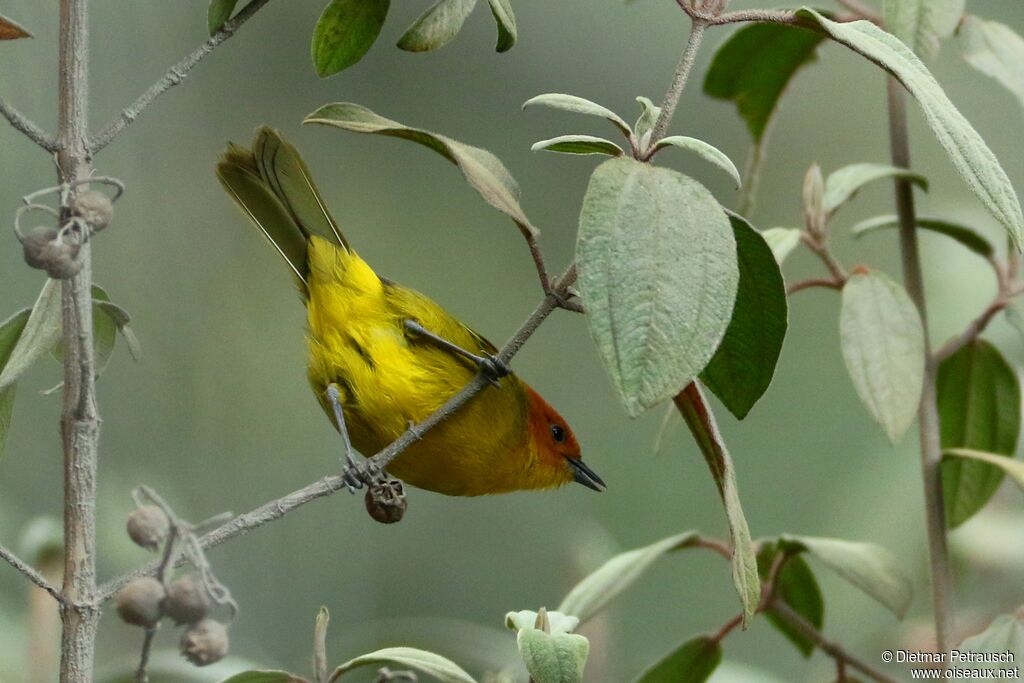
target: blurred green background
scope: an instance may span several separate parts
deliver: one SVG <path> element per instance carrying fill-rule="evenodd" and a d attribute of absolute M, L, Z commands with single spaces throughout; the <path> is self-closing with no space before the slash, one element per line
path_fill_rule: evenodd
<path fill-rule="evenodd" d="M 379 42 L 361 64 L 327 81 L 314 76 L 308 40 L 324 0 L 278 0 L 269 6 L 96 158 L 98 172 L 123 178 L 130 190 L 95 247 L 95 278 L 132 314 L 145 354 L 136 365 L 120 345 L 101 382 L 100 576 L 110 577 L 149 559 L 122 534 L 133 485 L 148 483 L 193 521 L 226 510 L 245 511 L 339 468 L 340 443 L 306 387 L 302 312 L 284 267 L 227 199 L 213 176 L 214 161 L 228 139 L 246 143 L 258 124 L 275 125 L 302 150 L 351 242 L 381 273 L 427 293 L 496 342 L 510 335 L 539 299 L 532 264 L 513 223 L 486 206 L 446 162 L 415 144 L 299 125 L 303 116 L 327 101 L 355 101 L 402 122 L 441 132 L 496 152 L 522 184 L 524 208 L 539 227 L 553 269 L 572 256 L 577 211 L 594 160 L 529 152 L 532 141 L 570 132 L 612 135 L 604 122 L 519 105 L 538 92 L 571 92 L 597 101 L 633 119 L 637 94 L 660 100 L 688 28 L 676 4 L 665 0 L 517 0 L 521 44 L 505 56 L 493 52 L 494 26 L 485 5 L 479 6 L 454 44 L 436 53 L 414 56 L 392 46 L 427 3 L 395 3 Z M 609 490 L 601 495 L 579 488 L 461 500 L 413 490 L 405 521 L 387 528 L 368 519 L 361 500 L 340 493 L 209 553 L 216 570 L 243 608 L 232 631 L 234 655 L 307 673 L 314 613 L 322 603 L 331 609 L 330 651 L 337 662 L 376 647 L 403 644 L 436 649 L 477 674 L 515 662 L 514 637 L 501 629 L 505 611 L 556 605 L 573 582 L 613 553 L 689 528 L 724 535 L 724 516 L 706 467 L 684 429 L 675 428 L 660 456 L 652 453 L 661 409 L 632 422 L 619 407 L 580 317 L 558 312 L 515 359 L 515 367 L 567 417 Z M 877 665 L 881 649 L 921 636 L 914 622 L 929 616 L 920 476 L 914 433 L 892 448 L 857 400 L 837 347 L 837 295 L 816 289 L 793 298 L 789 333 L 773 386 L 744 423 L 717 411 L 735 458 L 744 506 L 755 537 L 790 532 L 868 540 L 885 545 L 917 579 L 913 612 L 906 626 L 851 587 L 819 571 L 826 597 L 826 632 Z M 799 75 L 777 119 L 753 221 L 761 227 L 798 225 L 800 179 L 814 160 L 828 171 L 851 162 L 888 160 L 883 80 L 878 70 L 839 46 L 827 45 L 818 63 Z M 588 681 L 624 681 L 689 636 L 716 629 L 739 609 L 725 562 L 690 550 L 667 560 L 584 631 L 593 639 Z M 205 2 L 92 1 L 92 128 L 103 125 L 205 36 Z M 60 380 L 58 364 L 47 361 L 21 382 L 8 451 L 0 464 L 0 541 L 12 546 L 32 516 L 60 514 L 62 488 L 57 399 L 39 394 Z M 1020 496 L 1005 489 L 987 514 L 953 534 L 962 571 L 958 602 L 966 628 L 1019 605 L 1024 555 Z M 56 3 L 12 0 L 1 9 L 36 33 L 36 39 L 0 44 L 0 94 L 47 128 L 55 124 Z M 933 67 L 941 83 L 996 152 L 1019 191 L 1024 191 L 1024 118 L 1008 93 L 964 65 L 952 40 Z M 986 264 L 942 237 L 922 236 L 934 339 L 952 336 L 989 301 L 995 286 Z M 717 680 L 831 681 L 831 662 L 816 654 L 809 666 L 767 622 L 726 640 L 726 659 L 746 665 Z M 1001 242 L 1000 229 L 964 187 L 914 109 L 912 116 L 915 166 L 933 181 L 921 212 L 961 218 Z M 672 129 L 713 142 L 741 165 L 747 153 L 747 133 L 731 105 L 703 97 L 699 86 L 714 47 L 730 30 L 711 32 Z M 849 265 L 865 262 L 899 275 L 894 236 L 879 234 L 854 243 L 846 229 L 854 220 L 892 211 L 891 190 L 882 184 L 866 192 L 834 222 L 836 249 Z M 54 181 L 52 162 L 16 132 L 0 126 L 0 211 L 10 218 L 21 196 Z M 0 679 L 17 683 L 24 674 L 26 583 L 9 568 L 0 567 Z M 8 231 L 0 241 L 0 318 L 33 301 L 43 277 L 23 267 L 17 242 Z M 101 626 L 100 671 L 113 671 L 135 661 L 142 633 L 107 615 Z M 726 176 L 691 156 L 667 153 L 659 160 L 699 177 L 727 207 L 737 200 Z M 1024 30 L 1024 3 L 970 1 L 968 10 Z M 1024 347 L 1001 318 L 987 334 L 1019 363 Z M 821 265 L 800 253 L 785 266 L 790 280 L 818 273 Z M 177 635 L 165 628 L 158 647 L 173 649 Z M 736 0 L 736 8 L 776 4 Z"/>

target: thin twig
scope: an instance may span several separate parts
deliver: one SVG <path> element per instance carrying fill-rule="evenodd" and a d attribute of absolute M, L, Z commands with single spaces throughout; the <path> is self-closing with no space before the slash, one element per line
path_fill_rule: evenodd
<path fill-rule="evenodd" d="M 782 619 L 832 658 L 837 660 L 841 660 L 850 667 L 859 671 L 866 676 L 879 683 L 900 683 L 898 680 L 874 668 L 845 650 L 842 646 L 829 640 L 811 624 L 782 600 L 774 600 L 771 605 L 772 612 Z"/>
<path fill-rule="evenodd" d="M 57 152 L 58 146 L 55 138 L 49 134 L 0 97 L 0 112 L 11 126 L 22 133 L 37 145 L 49 153 Z"/>
<path fill-rule="evenodd" d="M 664 136 L 673 117 L 682 92 L 686 85 L 698 51 L 702 41 L 707 22 L 697 19 L 693 19 L 686 47 L 682 53 L 661 106 L 661 111 L 652 129 L 649 143 L 646 150 L 654 150 L 659 142 Z"/>
<path fill-rule="evenodd" d="M 206 56 L 233 35 L 249 19 L 267 4 L 270 0 L 252 0 L 249 4 L 194 51 L 175 64 L 155 83 L 126 108 L 121 113 L 117 119 L 109 124 L 89 140 L 90 153 L 94 154 L 106 147 L 126 128 L 160 95 L 182 82 L 189 72 Z"/>
<path fill-rule="evenodd" d="M 216 546 L 280 518 L 298 507 L 346 488 L 343 475 L 328 475 L 306 486 L 237 516 L 201 537 L 198 544 L 204 549 Z M 490 384 L 489 380 L 479 372 L 470 383 L 453 396 L 440 408 L 418 424 L 410 426 L 400 437 L 369 459 L 378 468 L 383 470 L 407 448 L 422 438 L 424 434 L 453 415 Z M 575 265 L 571 265 L 555 282 L 551 293 L 546 296 L 500 351 L 497 357 L 502 363 L 508 363 L 540 325 L 555 309 L 560 307 L 576 277 Z M 109 599 L 125 584 L 135 578 L 154 574 L 158 569 L 158 563 L 151 564 L 110 581 L 99 588 L 99 602 Z"/>
<path fill-rule="evenodd" d="M 966 329 L 959 335 L 947 342 L 933 353 L 934 363 L 939 363 L 954 354 L 968 344 L 975 340 L 984 330 L 995 316 L 1009 305 L 1009 300 L 1001 296 L 997 296 L 995 300 L 976 318 L 970 322 Z"/>
<path fill-rule="evenodd" d="M 788 285 L 786 291 L 787 295 L 791 295 L 803 290 L 818 287 L 828 288 L 841 291 L 846 282 L 830 278 L 808 278 L 810 279 L 801 280 Z"/>
<path fill-rule="evenodd" d="M 953 582 L 947 542 L 945 512 L 940 468 L 942 459 L 936 381 L 937 366 L 932 357 L 928 329 L 928 319 L 923 279 L 917 240 L 917 223 L 912 184 L 906 179 L 898 177 L 895 181 L 896 205 L 899 221 L 900 244 L 905 288 L 918 309 L 924 329 L 925 372 L 921 399 L 918 410 L 919 436 L 934 620 L 937 652 L 947 652 L 951 644 L 949 640 L 954 631 L 953 614 Z M 887 77 L 891 156 L 894 167 L 911 168 L 905 89 L 893 77 Z"/>
<path fill-rule="evenodd" d="M 718 539 L 700 536 L 692 542 L 691 546 L 710 550 L 727 560 L 731 560 L 732 556 L 732 549 L 724 542 Z"/>
<path fill-rule="evenodd" d="M 165 542 L 162 556 L 156 571 L 155 578 L 166 587 L 166 574 L 173 562 L 178 533 L 177 525 L 172 524 Z M 140 656 L 140 660 L 135 675 L 135 683 L 148 683 L 147 669 L 154 639 L 159 625 L 154 625 L 146 629 Z"/>
<path fill-rule="evenodd" d="M 867 20 L 878 25 L 882 25 L 882 17 L 869 6 L 859 0 L 837 0 L 837 3 L 849 10 L 859 18 Z"/>
<path fill-rule="evenodd" d="M 64 603 L 64 598 L 58 589 L 52 584 L 41 574 L 28 564 L 15 555 L 14 553 L 4 546 L 0 544 L 0 559 L 4 560 L 40 588 L 42 589 L 60 603 Z"/>

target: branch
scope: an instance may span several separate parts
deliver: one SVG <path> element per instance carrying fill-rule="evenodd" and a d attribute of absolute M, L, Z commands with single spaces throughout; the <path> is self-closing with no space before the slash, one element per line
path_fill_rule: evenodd
<path fill-rule="evenodd" d="M 0 97 L 0 112 L 13 128 L 21 132 L 33 142 L 46 151 L 52 153 L 57 151 L 58 147 L 56 140 L 19 111 Z"/>
<path fill-rule="evenodd" d="M 652 130 L 647 150 L 654 150 L 658 141 L 664 137 L 673 116 L 682 92 L 686 85 L 698 51 L 702 41 L 707 22 L 696 18 L 691 14 L 692 23 L 687 44 L 681 55 L 670 85 L 665 95 L 658 118 Z"/>
<path fill-rule="evenodd" d="M 0 544 L 0 559 L 4 560 L 40 588 L 49 594 L 61 604 L 65 603 L 64 598 L 58 589 L 52 584 L 41 574 L 28 564 L 19 558 L 12 551 Z"/>
<path fill-rule="evenodd" d="M 246 513 L 237 516 L 201 537 L 198 544 L 203 548 L 214 547 L 278 519 L 305 504 L 347 488 L 342 475 L 329 475 L 277 499 L 268 502 Z M 473 380 L 452 397 L 440 408 L 418 424 L 412 425 L 400 437 L 368 460 L 382 471 L 406 449 L 421 438 L 429 431 L 456 413 L 491 382 L 479 372 Z M 531 314 L 499 352 L 497 359 L 507 364 L 550 314 L 556 309 L 563 306 L 563 302 L 576 278 L 576 269 L 574 263 L 553 283 L 551 293 L 546 295 Z M 138 577 L 155 574 L 159 569 L 159 563 L 153 563 L 108 582 L 100 588 L 98 598 L 100 602 L 107 600 L 128 582 Z"/>
<path fill-rule="evenodd" d="M 948 549 L 943 492 L 940 468 L 942 457 L 937 403 L 936 368 L 931 352 L 923 278 L 917 240 L 917 222 L 912 185 L 908 179 L 898 177 L 895 181 L 896 206 L 900 224 L 899 231 L 904 284 L 920 315 L 924 331 L 925 368 L 922 395 L 918 409 L 919 439 L 924 496 L 934 621 L 937 651 L 946 653 L 950 646 L 949 639 L 954 631 L 953 614 L 953 582 Z M 894 167 L 911 168 L 905 90 L 891 75 L 887 80 L 891 157 Z"/>
<path fill-rule="evenodd" d="M 803 290 L 818 287 L 823 287 L 841 291 L 846 282 L 830 278 L 810 278 L 804 280 L 798 281 L 788 285 L 786 291 L 787 295 L 791 295 Z"/>
<path fill-rule="evenodd" d="M 191 70 L 206 56 L 233 35 L 249 19 L 267 4 L 270 0 L 253 0 L 232 19 L 195 50 L 173 66 L 155 83 L 122 112 L 117 119 L 109 124 L 89 141 L 90 152 L 94 154 L 106 147 L 126 128 L 159 96 L 174 86 L 180 84 Z"/>
<path fill-rule="evenodd" d="M 877 670 L 845 650 L 842 646 L 829 640 L 811 624 L 784 602 L 780 600 L 774 600 L 771 605 L 771 609 L 775 614 L 805 637 L 810 640 L 824 652 L 837 661 L 859 671 L 866 676 L 880 683 L 900 683 L 897 679 Z"/>

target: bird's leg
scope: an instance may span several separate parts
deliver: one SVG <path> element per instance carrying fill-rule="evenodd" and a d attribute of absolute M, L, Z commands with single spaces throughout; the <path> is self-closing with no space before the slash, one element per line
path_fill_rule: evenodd
<path fill-rule="evenodd" d="M 497 387 L 499 380 L 509 374 L 510 370 L 506 363 L 496 356 L 484 356 L 473 353 L 442 337 L 426 329 L 419 323 L 413 320 L 405 320 L 404 325 L 406 329 L 430 341 L 441 348 L 467 359 L 476 364 L 487 379 Z"/>
<path fill-rule="evenodd" d="M 332 383 L 327 386 L 326 394 L 333 410 L 337 427 L 342 437 L 345 451 L 345 466 L 343 470 L 342 477 L 345 484 L 352 493 L 366 485 L 372 485 L 381 472 L 370 461 L 366 461 L 362 466 L 355 460 L 352 446 L 345 420 L 340 398 L 340 389 L 337 384 Z"/>

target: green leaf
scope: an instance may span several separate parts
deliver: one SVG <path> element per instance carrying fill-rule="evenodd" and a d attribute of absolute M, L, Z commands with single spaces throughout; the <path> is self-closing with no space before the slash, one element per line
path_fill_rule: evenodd
<path fill-rule="evenodd" d="M 603 138 L 586 135 L 567 135 L 540 141 L 531 146 L 531 151 L 543 150 L 562 153 L 583 155 L 598 154 L 613 156 L 621 156 L 624 152 L 619 146 Z"/>
<path fill-rule="evenodd" d="M 262 670 L 260 671 L 252 670 L 233 675 L 220 683 L 305 683 L 305 679 L 290 673 L 283 671 Z"/>
<path fill-rule="evenodd" d="M 657 106 L 647 97 L 639 96 L 635 99 L 641 106 L 641 113 L 634 125 L 634 132 L 637 140 L 643 140 L 645 136 L 652 130 L 661 113 L 661 108 Z"/>
<path fill-rule="evenodd" d="M 327 607 L 322 605 L 315 620 L 314 635 L 314 653 L 313 657 L 314 671 L 317 683 L 326 683 L 328 670 L 326 646 L 326 638 L 330 617 Z"/>
<path fill-rule="evenodd" d="M 676 394 L 693 380 L 711 359 L 729 324 L 739 279 L 734 233 L 718 202 L 699 182 L 672 170 L 653 166 L 623 157 L 604 162 L 593 173 L 581 209 L 577 254 L 580 292 L 586 307 L 590 331 L 628 414 L 634 416 Z"/>
<path fill-rule="evenodd" d="M 230 18 L 234 11 L 237 4 L 238 0 L 211 0 L 208 9 L 208 29 L 211 36 L 218 32 Z"/>
<path fill-rule="evenodd" d="M 940 40 L 951 36 L 955 31 L 964 12 L 965 0 L 883 0 L 883 16 L 886 27 L 924 60 L 932 59 L 938 54 Z"/>
<path fill-rule="evenodd" d="M 969 15 L 964 18 L 959 33 L 961 51 L 964 58 L 972 67 L 984 74 L 995 79 L 1015 97 L 1024 108 L 1024 69 L 1020 68 L 1024 61 L 1024 38 L 1002 23 L 990 21 Z"/>
<path fill-rule="evenodd" d="M 917 217 L 917 227 L 944 235 L 957 241 L 970 250 L 987 259 L 992 258 L 995 252 L 993 245 L 982 235 L 968 226 L 938 218 Z M 862 221 L 854 225 L 852 229 L 853 234 L 858 237 L 879 230 L 899 227 L 899 218 L 894 215 L 884 215 Z"/>
<path fill-rule="evenodd" d="M 417 670 L 433 677 L 444 683 L 475 683 L 474 679 L 458 665 L 446 658 L 432 652 L 406 647 L 392 647 L 378 650 L 355 658 L 341 665 L 335 669 L 329 680 L 332 683 L 351 670 L 368 665 L 385 665 L 391 663 Z"/>
<path fill-rule="evenodd" d="M 695 138 L 684 136 L 668 136 L 658 141 L 654 148 L 654 153 L 666 147 L 671 146 L 695 153 L 700 157 L 728 173 L 739 188 L 742 184 L 741 175 L 729 157 L 715 147 L 706 142 Z"/>
<path fill-rule="evenodd" d="M 799 245 L 801 241 L 802 230 L 795 228 L 774 227 L 763 231 L 761 234 L 764 239 L 771 249 L 776 260 L 781 266 L 785 260 Z"/>
<path fill-rule="evenodd" d="M 824 38 L 819 33 L 788 25 L 766 23 L 746 25 L 731 35 L 716 51 L 703 84 L 704 92 L 711 97 L 734 101 L 756 144 L 762 140 L 783 93 L 798 69 L 815 60 L 815 51 Z"/>
<path fill-rule="evenodd" d="M 999 654 L 1010 652 L 1013 656 L 1013 662 L 1019 664 L 1024 658 L 1024 613 L 1019 612 L 1015 615 L 1003 615 L 996 618 L 985 631 L 963 641 L 957 649 L 966 652 Z"/>
<path fill-rule="evenodd" d="M 784 281 L 777 261 L 766 241 L 745 219 L 735 215 L 729 215 L 737 245 L 739 272 L 739 284 L 731 320 L 724 337 L 713 357 L 701 374 L 701 380 L 738 419 L 743 419 L 767 389 L 772 380 L 788 326 L 788 306 Z"/>
<path fill-rule="evenodd" d="M 131 317 L 123 308 L 109 301 L 94 300 L 94 315 L 103 317 L 110 321 L 121 334 L 128 346 L 129 352 L 133 359 L 137 361 L 141 358 L 141 346 L 130 325 Z"/>
<path fill-rule="evenodd" d="M 498 36 L 496 47 L 497 52 L 502 53 L 511 49 L 517 43 L 517 26 L 515 17 L 509 0 L 488 0 L 492 14 L 497 24 Z"/>
<path fill-rule="evenodd" d="M 776 577 L 774 598 L 783 602 L 818 630 L 822 630 L 824 619 L 824 602 L 816 578 L 807 563 L 800 556 L 791 556 L 786 560 Z M 809 657 L 816 647 L 816 643 L 770 609 L 765 614 L 770 623 L 786 637 L 805 657 Z M 758 555 L 758 568 L 762 580 L 768 580 L 772 566 L 780 551 L 775 543 L 764 543 Z"/>
<path fill-rule="evenodd" d="M 984 340 L 976 339 L 940 363 L 937 378 L 937 398 L 940 420 L 942 449 L 967 449 L 997 454 L 1012 458 L 1016 451 L 1021 424 L 1021 393 L 1017 374 L 996 348 Z M 979 511 L 996 491 L 1003 479 L 1004 472 L 985 463 L 959 459 L 943 461 L 941 468 L 947 526 L 954 529 Z"/>
<path fill-rule="evenodd" d="M 46 281 L 18 338 L 14 348 L 10 351 L 0 376 L 0 391 L 10 387 L 39 358 L 50 352 L 60 339 L 62 331 L 61 290 L 60 282 L 50 279 Z"/>
<path fill-rule="evenodd" d="M 573 587 L 557 608 L 558 612 L 574 615 L 583 623 L 601 611 L 616 597 L 639 580 L 654 562 L 667 553 L 692 546 L 699 536 L 693 531 L 688 531 L 683 533 L 663 539 L 652 544 L 616 555 Z"/>
<path fill-rule="evenodd" d="M 889 609 L 901 620 L 912 602 L 912 583 L 899 567 L 894 557 L 886 550 L 873 544 L 828 538 L 782 535 L 779 541 L 781 548 L 793 551 L 807 551 L 830 569 Z"/>
<path fill-rule="evenodd" d="M 914 421 L 921 398 L 925 365 L 924 334 L 918 311 L 902 286 L 879 272 L 873 271 L 866 273 L 854 273 L 843 287 L 840 317 L 840 342 L 845 363 L 858 395 L 893 444 L 898 441 Z"/>
<path fill-rule="evenodd" d="M 354 132 L 379 134 L 410 140 L 430 148 L 456 165 L 469 183 L 487 203 L 512 219 L 526 236 L 535 236 L 539 233 L 526 216 L 519 203 L 519 186 L 499 159 L 489 152 L 428 131 L 409 127 L 383 117 L 360 105 L 349 103 L 326 104 L 305 118 L 304 123 L 316 123 L 335 127 Z"/>
<path fill-rule="evenodd" d="M 955 449 L 944 449 L 944 456 L 953 456 L 991 465 L 1009 475 L 1016 485 L 1024 491 L 1024 462 L 1003 455 L 968 449 Z"/>
<path fill-rule="evenodd" d="M 840 23 L 831 21 L 813 10 L 805 8 L 798 11 L 798 16 L 817 25 L 835 40 L 864 56 L 895 76 L 917 100 L 932 131 L 967 185 L 986 207 L 1005 227 L 1019 250 L 1024 239 L 1024 215 L 1011 183 L 995 156 L 979 135 L 948 98 L 928 69 L 903 42 L 867 21 Z"/>
<path fill-rule="evenodd" d="M 590 644 L 585 637 L 575 634 L 549 634 L 535 628 L 527 628 L 519 631 L 517 638 L 517 645 L 531 679 L 536 683 L 581 683 Z"/>
<path fill-rule="evenodd" d="M 577 616 L 559 611 L 551 611 L 543 610 L 545 619 L 547 623 L 546 632 L 553 634 L 572 633 L 579 625 L 581 620 Z M 524 629 L 537 628 L 539 615 L 537 611 L 526 610 L 506 613 L 505 622 L 506 627 L 517 632 Z"/>
<path fill-rule="evenodd" d="M 431 51 L 442 47 L 451 41 L 460 31 L 465 21 L 476 5 L 476 0 L 439 0 L 419 17 L 402 36 L 397 44 L 400 49 L 415 52 Z"/>
<path fill-rule="evenodd" d="M 25 309 L 15 314 L 0 324 L 0 371 L 4 370 L 8 361 L 14 350 L 30 317 L 31 309 Z M 11 424 L 16 391 L 16 383 L 13 383 L 0 391 L 0 456 L 2 456 Z"/>
<path fill-rule="evenodd" d="M 32 34 L 20 24 L 0 13 L 0 40 L 12 40 L 24 38 L 31 38 Z"/>
<path fill-rule="evenodd" d="M 314 31 L 311 47 L 313 61 L 318 75 L 323 78 L 333 75 L 355 64 L 366 54 L 378 37 L 389 8 L 390 0 L 331 0 L 320 17 Z"/>
<path fill-rule="evenodd" d="M 0 391 L 0 457 L 2 457 L 6 444 L 12 421 L 14 404 L 16 396 L 16 383 Z"/>
<path fill-rule="evenodd" d="M 695 382 L 675 397 L 675 404 L 686 422 L 709 467 L 724 505 L 730 531 L 730 538 L 733 551 L 731 561 L 732 578 L 743 607 L 743 626 L 747 625 L 755 613 L 760 601 L 761 589 L 756 558 L 748 526 L 740 503 L 733 462 L 715 421 L 698 386 Z"/>
<path fill-rule="evenodd" d="M 720 642 L 708 636 L 700 636 L 686 642 L 646 670 L 636 679 L 636 683 L 702 683 L 710 677 L 721 661 L 722 653 Z"/>
<path fill-rule="evenodd" d="M 830 174 L 826 180 L 823 203 L 824 210 L 829 214 L 833 213 L 845 203 L 854 197 L 857 192 L 866 185 L 877 180 L 896 178 L 906 179 L 927 191 L 929 186 L 926 177 L 906 169 L 883 164 L 869 163 L 859 163 L 846 166 Z"/>
<path fill-rule="evenodd" d="M 530 106 L 539 105 L 573 113 L 600 117 L 612 122 L 628 139 L 632 132 L 628 125 L 622 118 L 612 111 L 598 104 L 580 97 L 566 94 L 549 93 L 536 96 L 526 101 L 523 105 L 524 109 Z"/>

